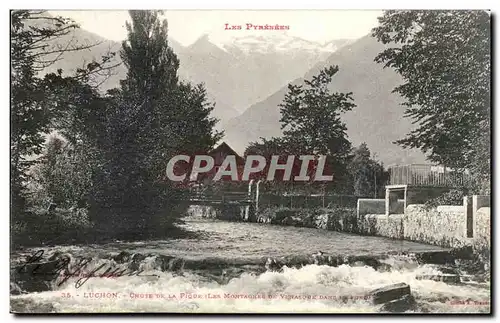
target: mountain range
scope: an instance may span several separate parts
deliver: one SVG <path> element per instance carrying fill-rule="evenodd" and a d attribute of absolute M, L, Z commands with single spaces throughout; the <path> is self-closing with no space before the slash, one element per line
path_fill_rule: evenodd
<path fill-rule="evenodd" d="M 179 79 L 196 83 L 204 83 L 210 100 L 215 103 L 214 116 L 224 122 L 237 116 L 253 103 L 261 101 L 280 89 L 282 85 L 296 78 L 301 76 L 317 63 L 325 59 L 328 55 L 349 42 L 349 40 L 335 40 L 325 44 L 321 44 L 286 35 L 274 36 L 244 37 L 232 39 L 223 43 L 218 43 L 211 41 L 208 35 L 203 35 L 189 46 L 184 46 L 173 39 L 169 38 L 169 46 L 174 50 L 180 61 L 180 66 L 178 71 Z M 73 73 L 77 69 L 109 52 L 117 53 L 112 63 L 119 63 L 120 59 L 118 53 L 121 47 L 121 43 L 109 40 L 82 29 L 76 29 L 69 34 L 59 39 L 57 46 L 61 46 L 71 42 L 72 46 L 79 45 L 98 44 L 86 50 L 66 53 L 58 61 L 45 71 L 55 71 L 60 68 L 67 73 Z M 120 80 L 126 78 L 126 67 L 122 64 L 114 69 L 113 74 L 103 81 L 101 88 L 105 90 L 118 86 Z"/>
<path fill-rule="evenodd" d="M 352 43 L 337 50 L 324 61 L 315 65 L 304 76 L 293 81 L 292 84 L 303 84 L 304 79 L 310 79 L 319 72 L 322 68 L 333 65 L 339 65 L 339 71 L 334 77 L 328 89 L 337 92 L 353 92 L 353 98 L 357 107 L 341 116 L 347 126 L 347 133 L 351 142 L 355 145 L 366 142 L 372 153 L 376 154 L 376 159 L 388 164 L 423 163 L 426 157 L 418 150 L 403 149 L 392 142 L 400 139 L 412 129 L 412 123 L 404 117 L 404 108 L 399 104 L 403 101 L 398 95 L 392 92 L 395 87 L 402 83 L 401 77 L 391 69 L 384 69 L 382 65 L 374 62 L 375 56 L 383 50 L 384 46 L 368 35 Z M 284 85 L 281 89 L 265 99 L 251 106 L 240 115 L 223 124 L 227 141 L 237 152 L 242 153 L 249 142 L 256 141 L 261 137 L 268 138 L 281 135 L 280 124 L 280 111 L 278 106 L 284 99 L 288 85 Z"/>
<path fill-rule="evenodd" d="M 347 125 L 349 138 L 355 146 L 365 142 L 378 159 L 386 164 L 401 163 L 420 163 L 425 161 L 425 157 L 420 151 L 404 150 L 392 142 L 401 138 L 413 128 L 411 122 L 403 117 L 404 109 L 400 105 L 402 99 L 391 91 L 403 81 L 394 71 L 374 62 L 375 56 L 385 47 L 368 35 L 357 40 L 335 40 L 322 44 L 283 34 L 278 35 L 248 36 L 233 39 L 222 43 L 211 40 L 209 35 L 203 35 L 189 46 L 184 46 L 173 39 L 169 39 L 169 44 L 180 59 L 179 78 L 196 83 L 204 83 L 210 100 L 215 103 L 214 116 L 221 120 L 217 128 L 225 130 L 225 141 L 241 154 L 249 143 L 263 137 L 280 136 L 280 113 L 278 105 L 283 99 L 289 82 L 298 84 L 318 73 L 320 69 L 332 65 L 338 65 L 340 69 L 330 86 L 333 91 L 352 92 L 357 107 L 342 116 Z M 114 62 L 120 63 L 118 52 L 122 43 L 105 39 L 83 29 L 77 29 L 57 42 L 63 44 L 70 42 L 81 44 L 99 44 L 83 51 L 69 52 L 45 71 L 54 71 L 60 68 L 69 73 L 111 51 L 117 52 Z M 120 80 L 126 77 L 126 67 L 122 64 L 115 69 L 112 75 L 100 85 L 103 90 L 118 86 Z"/>

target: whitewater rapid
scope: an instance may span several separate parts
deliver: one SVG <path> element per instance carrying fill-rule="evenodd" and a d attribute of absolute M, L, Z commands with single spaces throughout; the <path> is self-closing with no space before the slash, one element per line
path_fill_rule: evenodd
<path fill-rule="evenodd" d="M 259 275 L 244 273 L 239 277 L 231 279 L 225 284 L 208 279 L 202 276 L 186 272 L 181 275 L 152 270 L 147 272 L 159 277 L 148 277 L 90 278 L 81 288 L 75 288 L 76 278 L 68 280 L 65 284 L 56 290 L 17 296 L 13 296 L 14 300 L 52 305 L 55 312 L 227 312 L 276 312 L 280 313 L 299 312 L 339 313 L 346 312 L 377 312 L 380 306 L 372 305 L 365 297 L 370 290 L 389 284 L 403 282 L 408 283 L 422 310 L 434 312 L 489 312 L 489 284 L 455 286 L 440 282 L 416 280 L 417 275 L 438 273 L 433 267 L 425 265 L 410 269 L 395 270 L 387 272 L 378 272 L 369 266 L 355 267 L 344 265 L 338 267 L 307 265 L 299 269 L 284 268 L 282 272 L 266 272 Z M 469 304 L 462 304 L 466 300 Z"/>
<path fill-rule="evenodd" d="M 153 250 L 151 242 L 131 245 L 117 243 L 136 253 L 129 258 L 117 261 L 120 250 L 116 246 L 58 247 L 46 248 L 48 256 L 57 251 L 67 253 L 76 258 L 83 254 L 92 256 L 92 262 L 88 265 L 87 272 L 101 265 L 111 265 L 120 268 L 132 268 L 141 271 L 141 275 L 102 278 L 92 277 L 78 288 L 76 282 L 82 277 L 71 277 L 59 285 L 61 277 L 51 282 L 50 290 L 11 295 L 11 307 L 13 311 L 72 313 L 89 312 L 170 312 L 225 313 L 371 313 L 380 311 L 381 305 L 374 305 L 367 296 L 373 289 L 396 283 L 408 283 L 417 303 L 416 312 L 470 313 L 475 312 L 486 313 L 490 311 L 490 282 L 464 281 L 456 285 L 439 281 L 417 279 L 418 276 L 444 274 L 438 266 L 418 263 L 415 259 L 395 255 L 381 258 L 380 263 L 384 265 L 374 267 L 362 262 L 347 263 L 336 266 L 308 263 L 304 263 L 296 268 L 289 264 L 277 270 L 268 270 L 264 267 L 267 254 L 261 254 L 262 258 L 255 258 L 257 250 L 270 247 L 262 244 L 254 247 L 249 254 L 245 254 L 246 241 L 238 242 L 236 233 L 226 231 L 227 225 L 217 226 L 224 235 L 214 238 L 221 244 L 225 241 L 228 249 L 222 249 L 206 240 L 180 241 L 176 244 L 157 243 L 161 248 Z M 304 240 L 312 231 L 289 228 L 292 235 Z M 288 254 L 296 249 L 275 244 L 273 254 Z M 165 255 L 171 255 L 175 249 L 177 256 L 183 254 L 182 266 L 177 266 L 176 260 Z M 19 264 L 33 249 L 17 254 L 15 263 Z M 238 254 L 234 253 L 232 259 L 227 253 L 233 249 L 239 250 Z M 335 235 L 325 232 L 320 233 L 329 239 Z M 206 229 L 212 222 L 203 222 L 202 228 Z M 266 235 L 267 228 L 256 235 Z M 219 251 L 207 253 L 209 247 Z M 322 242 L 318 240 L 324 248 L 327 240 Z M 189 225 L 196 228 L 195 221 Z M 281 227 L 276 232 L 284 232 Z M 141 257 L 134 258 L 140 252 Z"/>

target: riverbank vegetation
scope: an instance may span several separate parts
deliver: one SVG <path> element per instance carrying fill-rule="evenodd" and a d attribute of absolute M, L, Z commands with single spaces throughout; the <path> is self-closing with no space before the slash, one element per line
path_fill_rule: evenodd
<path fill-rule="evenodd" d="M 284 181 L 279 179 L 264 182 L 266 190 L 276 193 L 315 194 L 341 194 L 354 195 L 360 197 L 377 197 L 384 193 L 383 187 L 387 183 L 388 175 L 382 163 L 376 161 L 365 143 L 354 149 L 346 133 L 347 127 L 341 116 L 346 112 L 356 108 L 353 93 L 346 93 L 334 92 L 329 89 L 330 84 L 339 70 L 339 66 L 331 66 L 322 70 L 315 76 L 300 85 L 289 84 L 287 93 L 284 100 L 280 105 L 282 136 L 268 139 L 263 138 L 258 142 L 250 143 L 245 152 L 245 156 L 252 155 L 262 155 L 269 161 L 274 154 L 280 156 L 280 163 L 285 163 L 289 155 L 299 156 L 303 155 L 326 156 L 326 161 L 323 175 L 333 175 L 333 181 L 315 181 L 316 165 L 314 162 L 308 170 L 309 181 L 293 181 L 294 177 L 299 175 L 301 171 L 300 164 L 293 166 L 291 180 Z M 255 175 L 254 180 L 265 179 L 269 167 Z"/>
<path fill-rule="evenodd" d="M 326 207 L 305 208 L 297 207 L 286 207 L 280 206 L 263 208 L 257 216 L 257 222 L 281 225 L 322 229 L 343 232 L 358 233 L 357 228 L 358 226 L 356 208 L 348 207 L 340 207 L 336 205 L 330 205 Z"/>
<path fill-rule="evenodd" d="M 415 129 L 394 143 L 406 148 L 420 149 L 427 155 L 430 162 L 445 166 L 455 172 L 468 174 L 473 179 L 439 198 L 443 203 L 453 203 L 456 195 L 490 194 L 491 160 L 490 139 L 491 135 L 490 82 L 490 17 L 487 11 L 448 11 L 388 10 L 379 19 L 379 25 L 372 30 L 372 35 L 386 47 L 373 59 L 385 68 L 392 68 L 401 75 L 404 82 L 393 90 L 403 98 L 402 107 L 405 111 L 405 116 L 415 124 Z M 327 183 L 273 183 L 271 190 L 322 193 L 326 191 L 341 194 L 351 194 L 361 197 L 383 197 L 383 189 L 389 175 L 364 143 L 354 149 L 345 132 L 346 128 L 341 115 L 355 108 L 356 93 L 335 93 L 329 85 L 341 66 L 331 66 L 301 85 L 290 84 L 284 102 L 280 105 L 282 137 L 264 138 L 249 145 L 245 154 L 277 155 L 314 153 L 328 156 L 328 169 L 334 176 L 334 181 Z"/>
<path fill-rule="evenodd" d="M 491 54 L 491 42 L 490 13 L 481 10 L 459 11 L 430 10 L 426 11 L 408 10 L 388 10 L 379 19 L 379 26 L 373 29 L 372 35 L 388 47 L 374 59 L 385 67 L 394 69 L 403 77 L 403 83 L 394 89 L 404 100 L 405 115 L 415 123 L 416 128 L 396 143 L 407 148 L 417 148 L 427 154 L 430 161 L 444 165 L 458 171 L 470 172 L 474 180 L 460 191 L 467 194 L 490 194 L 491 184 L 491 123 L 491 73 L 490 68 Z M 453 193 L 449 197 L 453 201 Z"/>
<path fill-rule="evenodd" d="M 214 106 L 208 100 L 204 86 L 178 81 L 179 60 L 168 45 L 166 21 L 161 22 L 158 11 L 131 11 L 127 25 L 128 37 L 123 43 L 119 53 L 110 53 L 98 61 L 87 63 L 72 76 L 59 69 L 56 73 L 45 73 L 47 67 L 65 53 L 89 48 L 93 45 L 65 47 L 57 43 L 64 36 L 77 29 L 78 25 L 66 18 L 52 16 L 44 11 L 12 11 L 11 38 L 12 73 L 11 112 L 11 218 L 13 243 L 18 244 L 58 240 L 84 239 L 104 233 L 107 238 L 130 239 L 148 238 L 154 235 L 168 237 L 176 220 L 184 214 L 185 206 L 175 201 L 183 192 L 162 179 L 168 158 L 181 153 L 192 153 L 210 150 L 223 134 L 214 130 L 217 120 L 209 116 Z M 103 73 L 112 69 L 111 58 L 118 55 L 129 71 L 119 87 L 102 93 L 94 80 L 101 79 Z"/>
<path fill-rule="evenodd" d="M 187 205 L 179 203 L 186 190 L 165 180 L 166 163 L 175 155 L 207 152 L 222 138 L 223 133 L 214 129 L 218 121 L 210 116 L 215 104 L 209 101 L 203 85 L 179 81 L 177 74 L 180 62 L 169 45 L 167 23 L 161 20 L 159 11 L 130 11 L 130 22 L 126 24 L 128 36 L 118 52 L 110 52 L 93 62 L 76 62 L 79 67 L 73 74 L 62 70 L 52 71 L 48 68 L 64 54 L 92 48 L 93 44 L 65 43 L 69 34 L 80 27 L 68 18 L 52 16 L 43 11 L 16 10 L 11 12 L 11 228 L 14 244 L 39 244 L 66 241 L 95 241 L 103 237 L 107 239 L 137 239 L 173 236 L 176 232 L 175 222 L 186 213 Z M 430 161 L 472 174 L 475 180 L 461 191 L 470 194 L 490 194 L 490 29 L 488 13 L 480 11 L 385 11 L 372 35 L 387 46 L 374 60 L 395 70 L 403 77 L 403 84 L 393 90 L 402 96 L 407 117 L 415 122 L 416 129 L 396 143 L 406 147 L 419 149 L 428 154 Z M 384 166 L 364 143 L 355 148 L 347 136 L 342 115 L 356 108 L 356 93 L 335 92 L 330 86 L 341 66 L 328 66 L 301 85 L 289 85 L 287 94 L 280 105 L 282 137 L 264 138 L 247 146 L 245 155 L 261 155 L 269 159 L 274 155 L 327 155 L 325 174 L 335 176 L 332 182 L 311 182 L 275 181 L 262 183 L 261 190 L 276 194 L 333 194 L 366 197 L 382 197 L 389 178 Z M 104 92 L 98 87 L 117 65 L 126 64 L 127 74 L 118 87 Z M 238 189 L 247 190 L 246 183 L 236 183 Z M 221 189 L 228 183 L 219 183 L 211 189 Z M 280 214 L 293 211 L 283 209 Z"/>

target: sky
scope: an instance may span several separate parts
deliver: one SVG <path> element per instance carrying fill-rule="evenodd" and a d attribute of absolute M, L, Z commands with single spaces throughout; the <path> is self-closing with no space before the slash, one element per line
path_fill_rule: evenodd
<path fill-rule="evenodd" d="M 285 33 L 308 40 L 323 43 L 336 39 L 356 39 L 368 34 L 373 27 L 377 25 L 377 18 L 383 12 L 375 10 L 281 10 L 253 11 L 247 10 L 243 11 L 225 10 L 175 10 L 171 11 L 165 11 L 164 15 L 168 22 L 169 28 L 169 36 L 186 46 L 191 44 L 204 34 L 208 34 L 211 40 L 218 42 L 227 41 L 234 37 L 253 35 L 279 33 Z M 71 18 L 80 24 L 81 28 L 85 29 L 111 40 L 120 41 L 126 38 L 125 22 L 129 17 L 127 11 L 49 11 L 53 14 Z M 288 25 L 290 30 L 272 30 L 264 31 L 246 30 L 246 23 L 257 25 Z M 225 30 L 225 23 L 232 25 L 242 25 L 242 30 Z"/>

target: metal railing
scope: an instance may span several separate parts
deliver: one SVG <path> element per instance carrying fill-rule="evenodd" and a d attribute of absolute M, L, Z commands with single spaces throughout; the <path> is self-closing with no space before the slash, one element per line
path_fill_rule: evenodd
<path fill-rule="evenodd" d="M 247 192 L 194 192 L 189 194 L 187 198 L 188 200 L 193 201 L 219 202 L 223 203 L 238 202 L 246 202 L 251 201 L 253 197 L 249 196 Z"/>
<path fill-rule="evenodd" d="M 409 165 L 398 165 L 389 167 L 390 178 L 389 183 L 391 185 L 405 185 L 420 186 L 443 187 L 458 187 L 465 186 L 471 179 L 471 175 L 464 172 L 458 172 L 446 167 L 427 164 L 411 164 Z"/>

